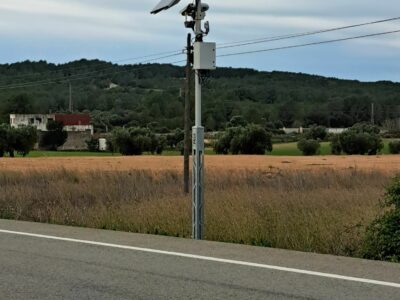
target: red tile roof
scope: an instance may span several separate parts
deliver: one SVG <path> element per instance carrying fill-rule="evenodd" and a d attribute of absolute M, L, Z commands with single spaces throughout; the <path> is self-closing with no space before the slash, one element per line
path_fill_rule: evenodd
<path fill-rule="evenodd" d="M 90 125 L 91 121 L 90 115 L 86 114 L 56 114 L 55 116 L 55 120 L 63 123 L 64 126 L 76 126 L 80 125 L 85 126 Z"/>

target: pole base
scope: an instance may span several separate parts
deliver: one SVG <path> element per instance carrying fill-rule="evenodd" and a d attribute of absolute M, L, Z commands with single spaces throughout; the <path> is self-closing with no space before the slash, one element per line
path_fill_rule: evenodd
<path fill-rule="evenodd" d="M 204 177 L 204 127 L 195 126 L 193 129 L 193 182 L 192 205 L 192 238 L 198 240 L 202 240 L 204 237 L 204 195 L 203 191 Z"/>

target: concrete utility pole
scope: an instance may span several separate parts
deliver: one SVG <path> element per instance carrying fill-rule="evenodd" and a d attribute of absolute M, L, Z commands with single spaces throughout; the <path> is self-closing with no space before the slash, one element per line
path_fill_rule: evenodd
<path fill-rule="evenodd" d="M 204 128 L 202 125 L 202 82 L 204 70 L 214 70 L 216 67 L 216 43 L 203 43 L 203 37 L 209 33 L 209 23 L 205 22 L 205 31 L 202 30 L 202 22 L 205 18 L 206 12 L 210 7 L 206 4 L 202 4 L 202 0 L 195 0 L 195 4 L 191 3 L 182 10 L 181 14 L 186 17 L 185 27 L 193 30 L 195 34 L 195 42 L 193 46 L 193 68 L 195 71 L 195 125 L 192 130 L 193 153 L 193 166 L 192 215 L 192 239 L 203 239 L 204 235 L 204 190 L 203 186 L 204 182 Z M 162 0 L 150 13 L 155 14 L 172 7 L 180 2 L 180 0 Z M 189 18 L 193 19 L 190 21 L 186 20 Z"/>
<path fill-rule="evenodd" d="M 192 51 L 191 38 L 191 34 L 188 34 L 187 39 L 187 45 L 186 49 L 187 53 L 186 76 L 185 89 L 185 98 L 184 133 L 184 192 L 188 194 L 190 190 L 189 182 L 190 162 L 190 154 L 191 138 L 190 134 L 191 124 L 191 95 L 190 91 L 191 77 L 191 71 Z"/>

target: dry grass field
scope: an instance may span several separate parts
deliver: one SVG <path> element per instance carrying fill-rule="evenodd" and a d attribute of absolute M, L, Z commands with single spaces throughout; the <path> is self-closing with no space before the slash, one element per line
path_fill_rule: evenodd
<path fill-rule="evenodd" d="M 373 157 L 248 157 L 244 156 L 226 157 L 211 156 L 206 158 L 207 167 L 206 188 L 206 239 L 211 240 L 351 256 L 360 256 L 366 226 L 382 211 L 380 203 L 385 191 L 385 187 L 400 169 L 400 158 L 395 156 Z M 182 193 L 181 157 L 112 157 L 106 158 L 0 159 L 0 218 L 5 218 L 125 231 L 185 237 L 190 237 L 191 198 Z"/>
<path fill-rule="evenodd" d="M 359 170 L 372 170 L 386 172 L 393 172 L 400 171 L 400 155 L 386 155 L 384 156 L 317 156 L 313 157 L 257 156 L 206 156 L 206 170 L 228 171 L 235 170 L 267 170 L 271 169 L 288 170 L 314 170 L 318 171 L 322 168 L 326 168 L 338 170 L 356 169 Z M 63 169 L 77 171 L 125 171 L 138 170 L 161 171 L 181 171 L 183 162 L 182 157 L 152 156 L 140 156 L 138 157 L 60 157 L 38 158 L 22 158 L 16 159 L 4 158 L 0 159 L 0 171 L 30 171 L 34 170 L 39 171 L 59 170 Z"/>

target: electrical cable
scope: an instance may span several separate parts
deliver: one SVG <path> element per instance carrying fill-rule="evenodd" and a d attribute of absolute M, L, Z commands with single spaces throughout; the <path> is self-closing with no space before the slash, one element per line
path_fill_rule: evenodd
<path fill-rule="evenodd" d="M 395 31 L 381 32 L 382 33 L 369 34 L 357 36 L 345 38 L 336 39 L 324 41 L 314 42 L 302 44 L 292 45 L 280 47 L 270 48 L 265 49 L 253 50 L 241 52 L 229 53 L 216 56 L 218 57 L 228 57 L 242 55 L 259 53 L 290 49 L 311 46 L 326 44 L 339 42 L 352 40 L 365 38 L 372 37 L 387 35 L 391 34 L 400 33 L 400 30 L 393 30 Z"/>
<path fill-rule="evenodd" d="M 252 44 L 269 42 L 279 40 L 299 37 L 333 31 L 369 25 L 392 21 L 400 19 L 400 17 L 352 25 L 305 33 L 296 34 L 284 36 L 279 36 L 261 40 L 250 40 L 246 43 L 235 42 L 229 46 L 221 47 L 218 49 L 238 47 Z M 249 54 L 281 50 L 317 45 L 337 42 L 363 38 L 391 34 L 400 32 L 400 30 L 393 31 L 373 34 L 371 34 L 325 41 L 280 47 L 265 49 L 240 52 L 218 55 L 218 57 L 225 57 Z M 11 86 L 7 85 L 0 86 L 0 90 L 11 88 L 20 88 L 28 86 L 47 84 L 57 82 L 53 80 L 45 80 L 15 84 Z M 79 80 L 87 77 L 80 77 L 82 76 L 100 72 L 115 68 L 115 66 L 105 68 L 80 74 L 76 74 L 72 75 L 67 78 L 58 78 L 57 81 L 65 82 Z M 158 54 L 169 54 L 164 56 L 158 57 L 137 63 L 138 64 L 150 63 L 151 62 L 162 59 L 178 56 L 183 54 L 183 52 L 171 51 L 167 52 L 162 52 Z M 134 58 L 131 58 L 134 59 L 154 57 L 156 54 L 143 56 Z M 53 72 L 61 72 L 64 70 L 71 70 L 69 69 L 61 69 Z M 116 62 L 127 61 L 132 59 L 122 59 Z M 172 64 L 180 63 L 184 61 L 173 62 Z M 32 74 L 33 76 L 37 74 Z"/>
<path fill-rule="evenodd" d="M 246 40 L 240 41 L 221 44 L 221 46 L 217 49 L 222 49 L 238 47 L 256 44 L 276 41 L 294 38 L 314 35 L 318 34 L 331 32 L 348 29 L 378 24 L 388 22 L 400 20 L 400 17 L 391 18 L 363 23 L 332 28 L 314 31 L 300 33 L 294 34 L 284 35 L 271 37 L 267 37 L 256 39 Z"/>
<path fill-rule="evenodd" d="M 264 38 L 255 39 L 233 42 L 223 44 L 216 49 L 223 49 L 230 48 L 239 47 L 256 44 L 276 41 L 294 38 L 307 36 L 330 32 L 347 29 L 376 24 L 393 21 L 400 20 L 400 16 L 392 18 L 369 22 L 333 28 L 322 30 L 307 32 Z M 173 51 L 163 52 L 142 56 L 131 58 L 127 58 L 118 60 L 110 63 L 115 64 L 126 61 L 132 61 L 161 55 L 165 55 L 165 56 L 152 59 L 146 62 L 151 62 L 151 61 L 170 57 L 177 56 L 184 52 L 180 50 Z M 38 76 L 38 73 L 32 74 L 25 74 L 13 76 L 8 76 L 7 79 L 14 78 L 19 78 Z M 70 67 L 44 73 L 46 75 L 50 75 L 54 73 L 58 73 L 66 71 L 73 71 Z M 71 76 L 79 76 L 92 73 L 97 72 L 104 70 L 103 68 L 99 70 L 93 71 L 81 74 L 75 74 Z M 103 65 L 106 63 L 99 63 L 94 65 L 91 65 L 91 67 L 95 67 L 99 65 Z M 73 69 L 74 71 L 86 68 L 87 67 L 79 67 L 81 68 Z M 43 80 L 44 83 L 48 80 Z M 26 83 L 21 83 L 22 85 Z M 111 69 L 112 67 L 108 67 Z"/>

